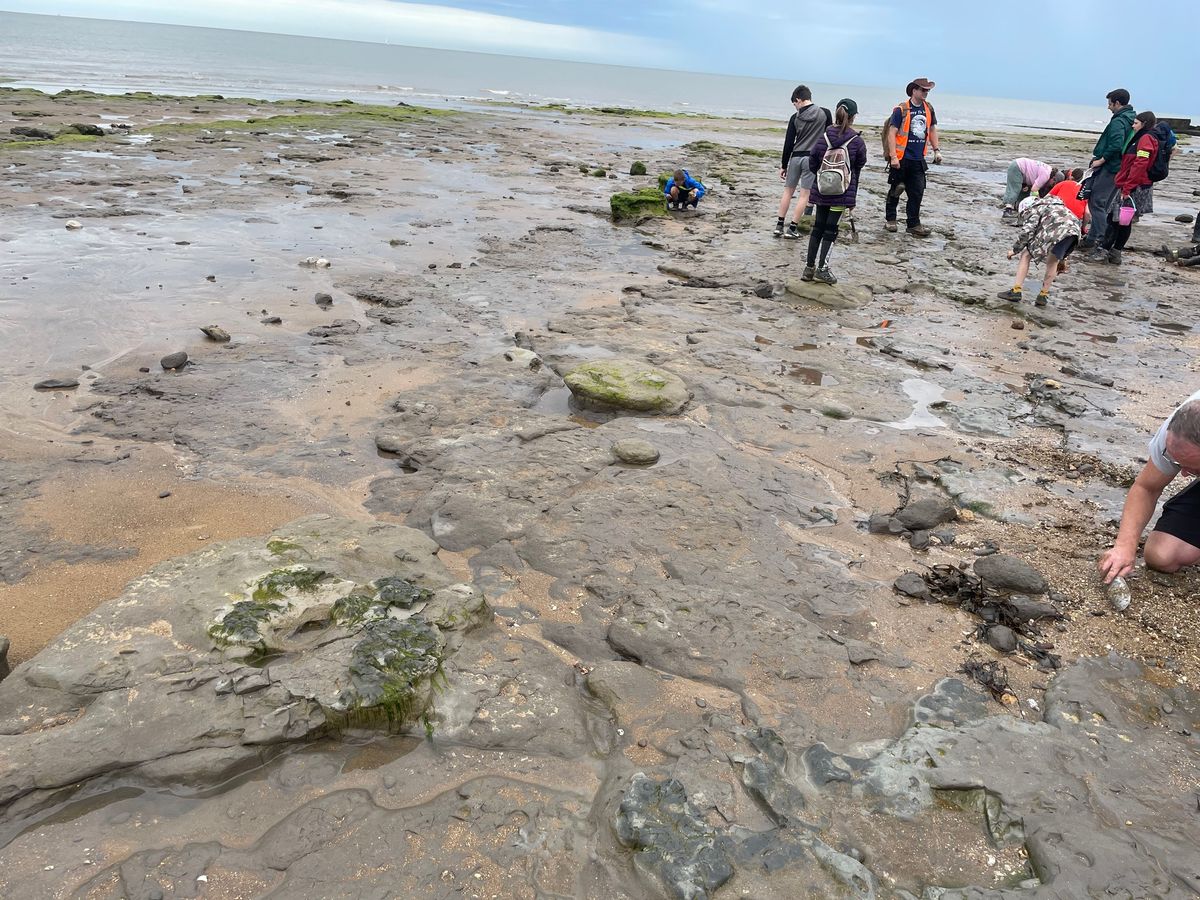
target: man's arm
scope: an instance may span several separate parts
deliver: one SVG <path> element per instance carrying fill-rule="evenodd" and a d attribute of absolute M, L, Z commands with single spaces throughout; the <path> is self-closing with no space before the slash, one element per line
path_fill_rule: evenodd
<path fill-rule="evenodd" d="M 1106 585 L 1116 577 L 1123 577 L 1133 570 L 1136 560 L 1138 543 L 1145 528 L 1152 516 L 1159 498 L 1165 488 L 1176 475 L 1162 472 L 1152 462 L 1148 462 L 1136 479 L 1127 496 L 1117 537 L 1112 548 L 1104 553 L 1097 564 Z"/>
<path fill-rule="evenodd" d="M 885 141 L 888 164 L 894 167 L 898 167 L 898 162 L 896 158 L 896 147 L 895 142 L 896 126 L 889 122 L 885 129 Z"/>

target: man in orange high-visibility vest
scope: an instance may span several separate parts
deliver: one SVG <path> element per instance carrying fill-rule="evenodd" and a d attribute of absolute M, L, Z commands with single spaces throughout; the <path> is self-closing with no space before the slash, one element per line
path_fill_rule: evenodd
<path fill-rule="evenodd" d="M 913 236 L 926 237 L 931 231 L 920 222 L 920 209 L 926 184 L 926 148 L 934 150 L 933 162 L 938 165 L 942 162 L 936 115 L 927 98 L 935 83 L 925 78 L 916 78 L 907 85 L 908 99 L 895 107 L 885 129 L 885 144 L 889 167 L 889 190 L 885 210 L 885 229 L 894 232 L 898 230 L 897 219 L 899 196 L 902 191 L 907 193 L 906 217 L 907 232 Z"/>

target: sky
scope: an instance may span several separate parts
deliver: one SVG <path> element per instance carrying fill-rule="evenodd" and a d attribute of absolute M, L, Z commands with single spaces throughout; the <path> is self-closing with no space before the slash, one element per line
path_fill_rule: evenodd
<path fill-rule="evenodd" d="M 1194 34 L 1194 0 L 1009 0 L 1003 3 L 975 0 L 774 0 L 603 0 L 448 0 L 439 4 L 373 0 L 0 0 L 0 10 L 214 27 L 606 63 L 832 83 L 903 87 L 912 77 L 930 77 L 947 93 L 1082 103 L 1104 109 L 1104 95 L 1115 86 L 1130 89 L 1136 107 L 1200 119 L 1200 60 Z M 1134 8 L 1144 14 L 1130 26 Z"/>

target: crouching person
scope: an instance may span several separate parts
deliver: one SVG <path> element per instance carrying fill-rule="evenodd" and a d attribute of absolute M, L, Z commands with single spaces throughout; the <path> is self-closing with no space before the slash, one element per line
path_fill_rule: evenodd
<path fill-rule="evenodd" d="M 692 178 L 686 169 L 676 169 L 664 187 L 664 192 L 668 209 L 677 209 L 682 210 L 689 206 L 696 208 L 699 201 L 706 194 L 706 189 L 702 183 Z"/>
<path fill-rule="evenodd" d="M 997 295 L 1004 300 L 1017 303 L 1022 299 L 1023 283 L 1034 260 L 1046 263 L 1041 289 L 1035 299 L 1035 305 L 1041 307 L 1047 305 L 1050 288 L 1060 269 L 1060 265 L 1075 248 L 1081 237 L 1080 219 L 1059 197 L 1051 194 L 1043 198 L 1025 200 L 1019 215 L 1019 231 L 1012 249 L 1007 253 L 1008 258 L 1019 257 L 1014 287 Z"/>

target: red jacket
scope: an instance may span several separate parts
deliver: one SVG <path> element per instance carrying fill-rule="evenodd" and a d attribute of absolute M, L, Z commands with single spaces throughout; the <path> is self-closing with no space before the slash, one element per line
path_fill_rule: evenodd
<path fill-rule="evenodd" d="M 1131 140 L 1125 149 L 1120 168 L 1116 176 L 1115 183 L 1123 196 L 1131 193 L 1134 189 L 1152 183 L 1147 172 L 1159 149 L 1158 141 L 1148 131 L 1144 130 L 1137 135 L 1136 140 Z"/>

